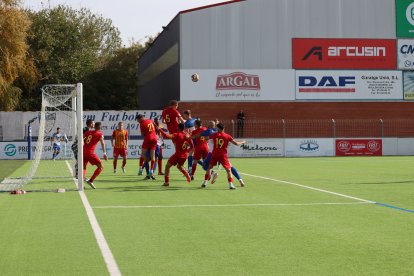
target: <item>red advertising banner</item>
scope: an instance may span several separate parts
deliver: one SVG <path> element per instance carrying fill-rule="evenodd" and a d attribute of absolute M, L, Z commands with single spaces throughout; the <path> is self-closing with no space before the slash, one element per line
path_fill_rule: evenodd
<path fill-rule="evenodd" d="M 395 39 L 330 39 L 308 38 L 293 38 L 292 43 L 292 67 L 295 69 L 396 69 L 397 65 L 397 51 Z"/>
<path fill-rule="evenodd" d="M 336 156 L 382 156 L 382 139 L 336 139 Z"/>

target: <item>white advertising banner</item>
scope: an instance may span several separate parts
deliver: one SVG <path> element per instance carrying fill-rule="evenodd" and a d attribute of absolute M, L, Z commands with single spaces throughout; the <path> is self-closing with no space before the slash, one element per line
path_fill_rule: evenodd
<path fill-rule="evenodd" d="M 328 71 L 324 70 L 316 71 L 304 71 L 300 70 L 296 72 L 296 99 L 301 100 L 391 100 L 403 100 L 403 90 L 402 71 Z"/>
<path fill-rule="evenodd" d="M 398 69 L 405 70 L 414 70 L 414 40 L 412 39 L 398 39 Z"/>
<path fill-rule="evenodd" d="M 0 142 L 0 159 L 28 159 L 28 146 L 27 142 Z M 130 140 L 127 151 L 129 158 L 135 159 L 140 157 L 142 148 L 142 140 Z M 168 158 L 175 152 L 174 146 L 171 140 L 165 140 L 163 150 L 163 158 Z M 67 143 L 62 143 L 61 152 L 57 159 L 63 157 L 66 153 L 67 157 L 72 155 L 71 150 L 71 142 Z M 44 143 L 43 150 L 45 152 L 45 156 L 50 156 L 50 160 L 52 157 L 52 147 L 49 142 L 48 143 Z M 109 140 L 105 140 L 106 151 L 109 158 L 113 158 L 113 149 Z M 100 144 L 98 142 L 95 152 L 99 155 L 97 156 L 103 157 L 102 149 Z M 33 151 L 37 143 L 33 141 L 32 146 Z M 32 153 L 32 158 L 34 155 Z"/>
<path fill-rule="evenodd" d="M 301 139 L 285 139 L 285 157 L 306 157 L 327 156 L 335 156 L 334 145 L 334 139 L 330 138 L 305 138 Z"/>
<path fill-rule="evenodd" d="M 180 74 L 181 90 L 181 95 L 180 99 L 183 101 L 235 101 L 239 102 L 248 101 L 291 101 L 295 99 L 294 90 L 294 81 L 295 75 L 294 70 L 243 70 L 239 69 L 223 70 L 199 70 L 194 69 L 190 70 L 181 70 Z M 194 81 L 192 77 L 196 73 L 199 77 L 198 81 Z"/>
<path fill-rule="evenodd" d="M 109 111 L 84 111 L 84 121 L 83 119 L 84 126 L 87 119 L 92 119 L 96 122 L 102 122 L 102 131 L 106 137 L 112 135 L 113 130 L 117 127 L 118 122 L 124 122 L 124 128 L 128 130 L 130 135 L 141 135 L 140 129 L 138 124 L 135 119 L 136 115 L 142 114 L 148 119 L 160 118 L 163 110 L 152 110 L 118 111 Z"/>
<path fill-rule="evenodd" d="M 283 144 L 283 139 L 246 139 L 246 144 L 239 146 L 239 147 L 232 145 L 229 146 L 229 153 L 228 151 L 230 157 L 278 157 L 283 156 L 284 151 Z"/>

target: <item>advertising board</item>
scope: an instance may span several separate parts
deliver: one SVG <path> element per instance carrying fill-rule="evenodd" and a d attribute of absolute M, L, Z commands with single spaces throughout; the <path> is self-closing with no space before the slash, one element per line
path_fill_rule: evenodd
<path fill-rule="evenodd" d="M 285 157 L 302 157 L 323 156 L 334 156 L 334 143 L 333 139 L 329 138 L 304 138 L 300 139 L 286 139 L 285 144 Z"/>
<path fill-rule="evenodd" d="M 404 85 L 404 100 L 414 100 L 414 71 L 405 71 L 404 73 L 403 71 Z"/>
<path fill-rule="evenodd" d="M 399 39 L 398 42 L 398 69 L 405 70 L 414 70 L 414 39 Z"/>
<path fill-rule="evenodd" d="M 382 139 L 336 139 L 336 156 L 382 156 Z"/>
<path fill-rule="evenodd" d="M 235 69 L 227 70 L 200 70 L 195 69 L 191 70 L 181 70 L 180 78 L 181 84 L 181 92 L 180 101 L 225 101 L 232 102 L 281 100 L 282 101 L 291 101 L 295 99 L 294 90 L 294 85 L 295 71 L 290 69 L 286 70 L 239 70 Z M 200 77 L 197 81 L 193 81 L 192 75 L 196 74 Z"/>
<path fill-rule="evenodd" d="M 303 100 L 402 100 L 403 96 L 402 71 L 306 71 L 298 70 L 296 73 L 296 99 Z"/>
<path fill-rule="evenodd" d="M 283 139 L 246 139 L 246 144 L 242 145 L 239 147 L 231 145 L 229 148 L 229 156 L 232 157 L 278 157 L 283 156 L 284 152 L 283 143 Z"/>
<path fill-rule="evenodd" d="M 397 37 L 414 37 L 414 1 L 412 0 L 395 0 L 396 6 L 396 22 L 397 28 L 396 33 Z"/>
<path fill-rule="evenodd" d="M 342 39 L 308 38 L 293 38 L 292 43 L 292 67 L 295 69 L 392 69 L 396 69 L 396 40 L 392 39 Z"/>

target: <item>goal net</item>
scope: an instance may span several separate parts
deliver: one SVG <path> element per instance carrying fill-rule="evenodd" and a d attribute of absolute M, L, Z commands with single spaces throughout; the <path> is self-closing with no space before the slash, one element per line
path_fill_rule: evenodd
<path fill-rule="evenodd" d="M 13 173 L 11 176 L 3 180 L 0 184 L 0 191 L 11 191 L 19 189 L 23 189 L 29 191 L 54 191 L 60 189 L 70 190 L 83 189 L 82 176 L 82 84 L 75 85 L 46 85 L 42 87 L 42 106 L 39 115 L 39 130 L 37 134 L 37 142 L 35 138 L 32 144 L 33 159 Z M 75 186 L 74 179 L 78 179 Z M 76 169 L 79 163 L 79 170 Z"/>

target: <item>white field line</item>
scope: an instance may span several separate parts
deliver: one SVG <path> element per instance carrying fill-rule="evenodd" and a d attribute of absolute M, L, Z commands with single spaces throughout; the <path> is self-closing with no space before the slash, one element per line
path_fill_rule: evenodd
<path fill-rule="evenodd" d="M 239 173 L 239 174 L 262 179 L 277 182 L 291 185 L 296 186 L 303 188 L 317 191 L 342 197 L 351 199 L 363 202 L 372 204 L 376 203 L 376 202 L 351 196 L 326 190 L 313 187 L 300 184 L 292 182 L 276 179 L 265 177 L 243 173 Z"/>
<path fill-rule="evenodd" d="M 286 206 L 310 206 L 333 205 L 352 205 L 371 204 L 371 202 L 362 202 L 358 201 L 360 202 L 326 203 L 291 203 L 269 204 L 222 204 L 200 205 L 135 205 L 127 206 L 129 205 L 121 206 L 96 206 L 92 209 L 123 209 L 146 208 L 186 208 L 209 207 L 263 207 Z"/>
<path fill-rule="evenodd" d="M 111 251 L 97 220 L 92 208 L 84 192 L 85 191 L 78 191 L 87 214 L 90 223 L 96 239 L 101 252 L 107 267 L 108 271 L 111 276 L 120 276 L 121 274 L 120 270 Z M 73 175 L 72 169 L 67 160 L 66 163 L 72 175 Z M 77 188 L 77 182 L 74 178 L 75 185 Z"/>

